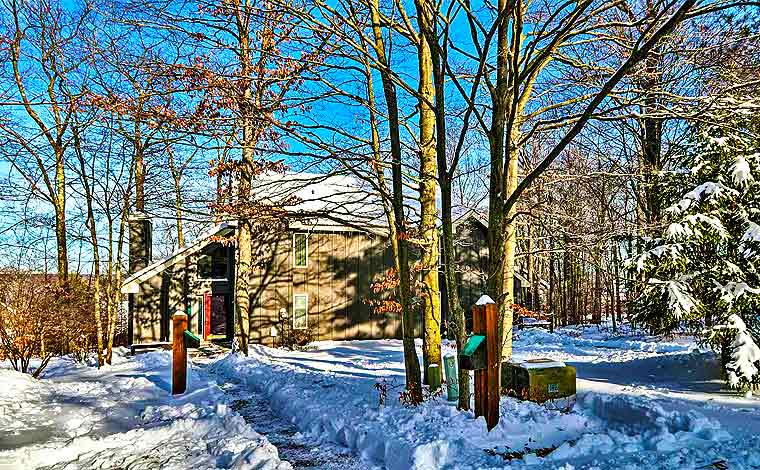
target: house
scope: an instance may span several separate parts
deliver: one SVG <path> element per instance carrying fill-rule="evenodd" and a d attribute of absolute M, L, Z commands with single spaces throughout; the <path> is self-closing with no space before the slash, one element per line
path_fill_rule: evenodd
<path fill-rule="evenodd" d="M 255 194 L 260 201 L 279 201 L 293 218 L 285 230 L 262 231 L 254 237 L 255 268 L 250 280 L 250 342 L 269 344 L 286 329 L 307 330 L 313 340 L 332 340 L 398 338 L 401 334 L 401 317 L 396 313 L 373 314 L 366 300 L 375 296 L 370 291 L 371 283 L 381 279 L 393 263 L 382 207 L 371 191 L 365 190 L 355 178 L 300 173 L 261 179 L 256 183 Z M 122 292 L 128 295 L 128 338 L 131 345 L 165 342 L 171 337 L 171 315 L 179 311 L 189 314 L 189 329 L 208 341 L 231 341 L 236 327 L 234 294 L 236 247 L 225 240 L 234 240 L 235 222 L 221 222 L 208 229 L 192 242 L 162 260 L 152 261 L 152 223 L 148 216 L 136 213 L 129 220 L 129 245 L 130 273 L 123 283 Z M 488 253 L 486 240 L 487 226 L 473 213 L 469 213 L 456 222 L 458 274 L 462 304 L 467 310 L 485 290 L 485 276 Z M 527 287 L 524 277 L 517 275 L 515 284 L 518 300 Z M 447 320 L 445 285 L 442 281 L 442 320 Z"/>
<path fill-rule="evenodd" d="M 350 178 L 309 174 L 297 174 L 258 181 L 255 190 L 259 199 L 286 201 L 288 212 L 297 215 L 285 230 L 261 231 L 254 239 L 255 268 L 250 280 L 251 292 L 251 342 L 271 344 L 273 335 L 280 335 L 284 328 L 308 330 L 314 340 L 336 340 L 370 338 L 398 338 L 402 332 L 400 315 L 392 314 L 374 315 L 365 300 L 371 296 L 370 283 L 381 278 L 394 261 L 385 236 L 381 208 L 372 195 Z M 149 217 L 137 214 L 130 219 L 130 274 L 121 287 L 129 299 L 128 332 L 130 345 L 168 341 L 171 336 L 170 316 L 177 311 L 188 313 L 190 330 L 207 340 L 231 341 L 236 327 L 234 307 L 235 246 L 224 241 L 235 237 L 235 222 L 222 222 L 208 229 L 190 244 L 178 250 L 165 259 L 153 262 L 151 254 L 152 224 Z"/>
<path fill-rule="evenodd" d="M 470 309 L 486 291 L 489 252 L 487 239 L 488 233 L 488 224 L 487 219 L 473 209 L 456 218 L 453 224 L 454 245 L 456 274 L 459 298 L 468 318 L 468 327 L 471 320 L 468 314 Z M 530 283 L 524 274 L 522 267 L 518 265 L 515 270 L 514 285 L 514 303 L 525 304 L 530 287 Z M 448 304 L 445 280 L 441 271 L 440 276 L 442 321 L 446 326 L 450 316 Z"/>

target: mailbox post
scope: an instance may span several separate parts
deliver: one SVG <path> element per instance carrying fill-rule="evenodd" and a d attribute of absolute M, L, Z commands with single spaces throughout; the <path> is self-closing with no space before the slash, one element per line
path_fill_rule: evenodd
<path fill-rule="evenodd" d="M 184 393 L 186 389 L 187 373 L 187 348 L 185 347 L 184 334 L 187 328 L 188 318 L 186 314 L 177 312 L 172 316 L 173 326 L 173 338 L 172 379 L 172 394 L 180 394 Z"/>
<path fill-rule="evenodd" d="M 495 302 L 487 296 L 482 296 L 472 309 L 473 319 L 473 333 L 468 339 L 459 356 L 460 368 L 466 370 L 474 370 L 475 380 L 474 384 L 475 392 L 475 416 L 485 416 L 489 431 L 495 427 L 499 420 L 499 362 L 498 357 L 499 353 L 498 344 L 499 339 L 498 330 L 498 314 Z"/>
<path fill-rule="evenodd" d="M 173 341 L 172 348 L 173 352 L 172 359 L 172 394 L 181 394 L 186 391 L 187 381 L 187 348 L 196 348 L 200 346 L 200 338 L 187 330 L 188 318 L 186 314 L 177 312 L 172 316 L 173 326 Z"/>

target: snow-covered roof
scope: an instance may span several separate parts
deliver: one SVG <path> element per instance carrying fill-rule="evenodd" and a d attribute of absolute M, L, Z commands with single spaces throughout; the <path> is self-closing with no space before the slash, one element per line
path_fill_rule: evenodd
<path fill-rule="evenodd" d="M 257 177 L 252 186 L 253 198 L 258 201 L 268 201 L 281 207 L 287 211 L 292 219 L 300 221 L 305 225 L 324 226 L 352 226 L 357 228 L 386 227 L 387 223 L 380 198 L 367 183 L 351 176 L 329 174 L 303 173 L 288 173 L 284 174 L 270 174 Z"/>
<path fill-rule="evenodd" d="M 362 230 L 385 235 L 385 218 L 380 198 L 358 179 L 347 176 L 307 173 L 265 174 L 257 178 L 252 185 L 253 199 L 260 202 L 266 201 L 278 205 L 288 212 L 291 218 L 289 225 L 292 230 Z M 125 279 L 121 289 L 123 293 L 135 292 L 139 284 L 155 275 L 174 263 L 198 251 L 207 245 L 212 237 L 236 226 L 236 221 L 217 224 L 201 233 L 193 242 L 177 250 L 166 258 L 155 262 Z"/>
<path fill-rule="evenodd" d="M 488 228 L 488 216 L 481 213 L 474 209 L 470 209 L 453 219 L 453 225 L 455 229 L 460 223 L 466 222 L 470 220 L 474 220 L 480 224 L 486 229 Z"/>

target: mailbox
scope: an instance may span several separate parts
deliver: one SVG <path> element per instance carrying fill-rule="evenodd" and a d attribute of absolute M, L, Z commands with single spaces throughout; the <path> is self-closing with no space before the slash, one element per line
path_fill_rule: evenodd
<path fill-rule="evenodd" d="M 487 368 L 486 345 L 486 337 L 483 335 L 470 335 L 463 349 L 459 355 L 459 367 L 464 370 L 483 370 Z"/>
<path fill-rule="evenodd" d="M 501 369 L 502 392 L 526 400 L 541 403 L 554 399 L 570 397 L 576 394 L 576 369 L 561 362 L 548 359 L 534 359 L 521 362 L 503 362 Z"/>
<path fill-rule="evenodd" d="M 184 344 L 185 348 L 198 348 L 200 345 L 200 337 L 199 337 L 187 330 L 184 330 Z"/>

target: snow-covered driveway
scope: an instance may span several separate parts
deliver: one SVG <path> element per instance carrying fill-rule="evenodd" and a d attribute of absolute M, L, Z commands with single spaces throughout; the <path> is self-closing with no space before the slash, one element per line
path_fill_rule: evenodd
<path fill-rule="evenodd" d="M 564 361 L 577 368 L 578 390 L 582 393 L 594 392 L 622 396 L 629 395 L 642 402 L 656 401 L 658 406 L 668 411 L 686 413 L 693 410 L 720 423 L 723 428 L 735 435 L 760 435 L 760 399 L 743 397 L 732 391 L 727 391 L 720 376 L 720 363 L 713 353 L 699 348 L 688 337 L 669 340 L 662 338 L 620 334 L 616 335 L 609 330 L 593 327 L 561 329 L 561 334 L 550 334 L 542 330 L 519 331 L 517 338 L 516 357 L 547 357 Z"/>
<path fill-rule="evenodd" d="M 6 369 L 0 369 L 0 470 L 57 469 L 199 469 L 220 468 L 282 470 L 291 468 L 289 464 L 280 462 L 276 448 L 249 426 L 226 405 L 226 393 L 196 369 L 191 372 L 190 393 L 177 398 L 170 396 L 170 356 L 168 352 L 145 353 L 129 360 L 119 356 L 115 365 L 100 369 L 79 365 L 64 359 L 55 361 L 40 381 Z"/>
<path fill-rule="evenodd" d="M 221 375 L 216 377 L 228 398 L 232 410 L 240 415 L 255 430 L 266 437 L 271 444 L 277 447 L 280 458 L 291 464 L 295 470 L 370 470 L 373 466 L 353 454 L 351 450 L 329 441 L 324 441 L 316 436 L 299 432 L 294 424 L 279 417 L 272 409 L 267 399 L 253 387 L 248 387 L 234 378 Z"/>

